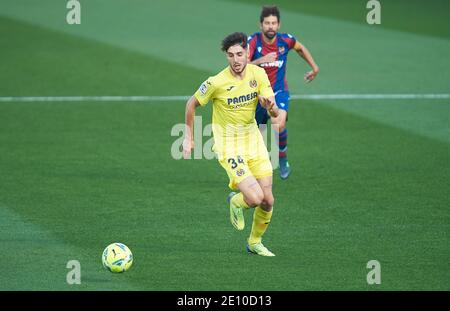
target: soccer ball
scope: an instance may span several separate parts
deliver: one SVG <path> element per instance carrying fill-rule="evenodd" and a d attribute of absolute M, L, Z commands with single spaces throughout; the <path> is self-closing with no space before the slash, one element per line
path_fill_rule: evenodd
<path fill-rule="evenodd" d="M 102 257 L 102 262 L 104 267 L 110 271 L 114 273 L 119 273 L 127 271 L 131 266 L 133 262 L 133 256 L 129 248 L 125 245 L 121 243 L 113 243 L 108 245 L 103 252 Z"/>

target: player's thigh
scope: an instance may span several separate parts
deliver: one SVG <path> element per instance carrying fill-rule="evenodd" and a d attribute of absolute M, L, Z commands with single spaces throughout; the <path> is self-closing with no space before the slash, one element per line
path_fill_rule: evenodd
<path fill-rule="evenodd" d="M 276 103 L 279 109 L 279 116 L 276 118 L 271 118 L 271 120 L 273 127 L 275 124 L 274 130 L 280 132 L 284 130 L 286 126 L 287 116 L 288 115 L 289 103 L 290 96 L 288 91 L 281 91 L 276 93 L 275 98 Z"/>
<path fill-rule="evenodd" d="M 229 155 L 220 157 L 219 162 L 226 172 L 229 178 L 229 187 L 233 190 L 239 189 L 238 184 L 244 180 L 252 175 L 251 171 L 247 164 L 247 160 L 243 157 L 239 155 Z"/>
<path fill-rule="evenodd" d="M 288 91 L 277 91 L 275 95 L 275 100 L 277 105 L 280 110 L 283 110 L 287 112 L 289 108 L 289 102 L 290 96 Z"/>
<path fill-rule="evenodd" d="M 255 136 L 252 137 L 253 143 L 252 147 L 253 147 L 252 151 L 247 161 L 247 164 L 253 176 L 257 179 L 264 178 L 262 177 L 272 176 L 273 170 L 272 164 L 271 164 L 267 148 L 264 142 L 262 135 L 258 132 Z"/>
<path fill-rule="evenodd" d="M 282 132 L 285 129 L 286 125 L 287 115 L 287 111 L 285 110 L 279 109 L 279 115 L 276 117 L 271 117 L 272 126 L 274 130 L 278 132 Z"/>
<path fill-rule="evenodd" d="M 244 195 L 244 199 L 248 205 L 254 207 L 260 205 L 261 205 L 264 199 L 264 193 L 260 186 L 260 185 L 254 176 L 249 176 L 243 180 L 237 185 L 239 189 L 243 194 Z"/>
<path fill-rule="evenodd" d="M 256 179 L 261 189 L 263 196 L 263 204 L 269 206 L 273 205 L 272 185 L 272 181 L 273 169 L 269 157 L 265 155 L 266 156 L 261 156 L 255 159 L 251 159 L 248 164 L 250 171 L 251 169 L 252 174 Z"/>

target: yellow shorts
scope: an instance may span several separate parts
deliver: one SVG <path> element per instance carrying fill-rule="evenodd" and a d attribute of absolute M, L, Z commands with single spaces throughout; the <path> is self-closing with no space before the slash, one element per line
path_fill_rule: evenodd
<path fill-rule="evenodd" d="M 238 184 L 246 178 L 253 175 L 257 179 L 264 178 L 262 177 L 272 176 L 273 172 L 272 166 L 266 150 L 265 155 L 261 153 L 255 156 L 247 154 L 248 155 L 241 155 L 237 154 L 233 156 L 224 157 L 218 161 L 226 171 L 230 181 L 229 184 L 229 188 L 233 190 L 238 189 Z"/>

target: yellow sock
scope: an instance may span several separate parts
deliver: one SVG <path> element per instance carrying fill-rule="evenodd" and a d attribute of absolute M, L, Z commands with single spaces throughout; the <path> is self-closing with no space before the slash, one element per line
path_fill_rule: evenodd
<path fill-rule="evenodd" d="M 246 209 L 250 208 L 248 204 L 245 202 L 244 197 L 242 193 L 243 192 L 240 192 L 232 197 L 231 202 L 232 202 L 234 206 L 239 207 Z"/>
<path fill-rule="evenodd" d="M 250 244 L 254 244 L 261 243 L 262 236 L 266 230 L 270 222 L 272 215 L 272 211 L 268 212 L 264 211 L 260 206 L 257 206 L 254 211 L 252 228 L 250 236 L 248 240 L 249 245 Z"/>

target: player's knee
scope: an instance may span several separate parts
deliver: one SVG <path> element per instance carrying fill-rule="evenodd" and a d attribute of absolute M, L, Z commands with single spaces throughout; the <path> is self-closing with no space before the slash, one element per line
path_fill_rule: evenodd
<path fill-rule="evenodd" d="M 275 132 L 279 133 L 283 132 L 286 127 L 286 122 L 281 120 L 282 121 L 278 121 L 278 123 L 274 124 L 272 125 L 274 126 L 272 126 L 275 131 Z"/>
<path fill-rule="evenodd" d="M 247 196 L 246 199 L 247 204 L 253 207 L 261 205 L 264 199 L 264 194 L 261 192 L 253 192 L 253 193 Z"/>
<path fill-rule="evenodd" d="M 261 205 L 267 208 L 268 210 L 269 208 L 271 209 L 274 204 L 274 198 L 272 194 L 266 194 L 264 197 L 264 198 Z"/>

